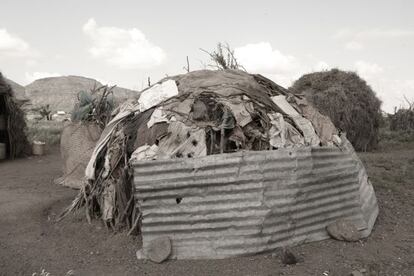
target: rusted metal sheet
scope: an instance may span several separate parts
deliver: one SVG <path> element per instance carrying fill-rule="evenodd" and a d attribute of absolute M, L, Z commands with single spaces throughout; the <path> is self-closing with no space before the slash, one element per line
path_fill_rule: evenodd
<path fill-rule="evenodd" d="M 329 238 L 324 227 L 339 218 L 352 219 L 364 236 L 369 235 L 378 212 L 377 203 L 373 189 L 367 178 L 364 167 L 350 146 L 341 149 L 332 147 L 304 148 L 254 152 L 248 151 L 189 159 L 142 161 L 134 163 L 134 180 L 136 191 L 135 197 L 143 215 L 142 226 L 143 250 L 145 256 L 150 241 L 158 237 L 167 236 L 171 239 L 173 250 L 171 257 L 180 259 L 221 258 L 271 251 L 279 247 Z"/>

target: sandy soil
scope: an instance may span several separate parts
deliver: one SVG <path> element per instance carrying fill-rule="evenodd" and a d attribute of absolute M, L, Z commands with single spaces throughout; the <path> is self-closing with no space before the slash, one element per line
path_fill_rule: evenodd
<path fill-rule="evenodd" d="M 414 144 L 408 144 L 372 153 L 361 155 L 376 190 L 380 206 L 380 214 L 371 236 L 359 242 L 349 243 L 330 240 L 297 246 L 291 249 L 302 260 L 298 264 L 290 266 L 282 265 L 278 252 L 225 260 L 183 261 L 170 261 L 160 264 L 136 260 L 135 253 L 140 247 L 139 239 L 128 236 L 124 233 L 111 233 L 98 221 L 88 224 L 82 213 L 71 216 L 59 223 L 53 221 L 63 208 L 69 204 L 77 191 L 55 185 L 52 180 L 60 175 L 61 161 L 57 149 L 52 149 L 45 157 L 33 157 L 0 163 L 0 275 L 31 275 L 44 269 L 52 275 L 324 275 L 348 275 L 355 269 L 365 271 L 363 275 L 414 275 Z"/>

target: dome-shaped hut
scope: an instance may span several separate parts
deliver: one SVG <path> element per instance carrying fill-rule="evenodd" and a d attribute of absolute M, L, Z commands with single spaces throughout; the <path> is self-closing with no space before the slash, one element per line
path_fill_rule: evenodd
<path fill-rule="evenodd" d="M 347 139 L 338 132 L 328 117 L 322 115 L 302 98 L 291 94 L 285 89 L 260 75 L 253 75 L 237 70 L 212 71 L 204 70 L 166 78 L 143 91 L 137 101 L 127 102 L 120 107 L 102 133 L 86 170 L 89 183 L 79 194 L 70 209 L 85 205 L 89 210 L 88 215 L 96 214 L 112 227 L 128 226 L 132 232 L 139 228 L 143 241 L 142 256 L 149 256 L 153 241 L 166 238 L 172 241 L 172 258 L 221 258 L 270 251 L 278 247 L 328 238 L 326 226 L 342 218 L 353 223 L 362 238 L 370 233 L 378 211 L 375 195 L 364 168 Z"/>
<path fill-rule="evenodd" d="M 26 123 L 24 119 L 24 113 L 20 108 L 14 96 L 12 88 L 3 77 L 0 72 L 0 159 L 14 159 L 14 158 L 30 152 L 30 147 L 25 133 Z"/>

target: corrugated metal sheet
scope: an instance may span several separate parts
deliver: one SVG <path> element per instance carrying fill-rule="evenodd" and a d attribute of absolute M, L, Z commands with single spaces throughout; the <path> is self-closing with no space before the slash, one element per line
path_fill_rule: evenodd
<path fill-rule="evenodd" d="M 363 234 L 369 235 L 378 212 L 374 191 L 368 180 L 363 166 L 351 147 L 346 147 L 342 150 L 331 147 L 317 147 L 319 148 L 283 149 L 274 151 L 240 152 L 231 154 L 213 155 L 201 158 L 147 161 L 134 163 L 134 178 L 137 202 L 143 214 L 142 228 L 143 252 L 146 253 L 150 241 L 158 237 L 167 236 L 171 238 L 173 246 L 172 258 L 188 259 L 201 258 L 221 258 L 270 251 L 278 247 L 328 238 L 325 228 L 329 223 L 339 218 L 348 218 L 354 220 Z"/>

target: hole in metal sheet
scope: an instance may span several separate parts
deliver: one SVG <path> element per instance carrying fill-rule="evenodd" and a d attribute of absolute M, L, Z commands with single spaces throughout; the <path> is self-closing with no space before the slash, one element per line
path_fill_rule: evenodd
<path fill-rule="evenodd" d="M 176 203 L 179 204 L 181 203 L 182 199 L 183 198 L 179 197 L 177 198 L 176 199 Z"/>

